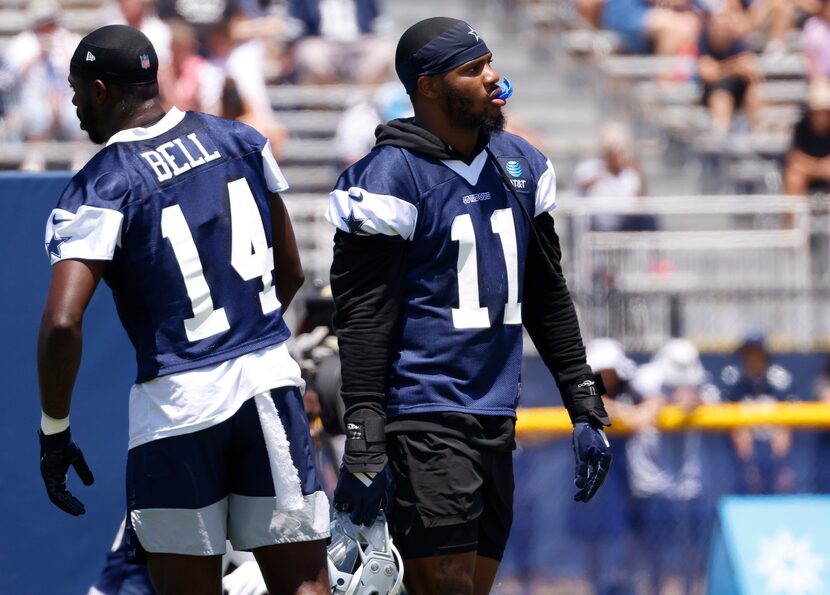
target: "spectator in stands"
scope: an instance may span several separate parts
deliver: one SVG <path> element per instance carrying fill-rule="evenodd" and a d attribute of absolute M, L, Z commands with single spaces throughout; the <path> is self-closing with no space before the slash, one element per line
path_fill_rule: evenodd
<path fill-rule="evenodd" d="M 801 45 L 807 60 L 807 75 L 809 80 L 824 79 L 830 80 L 830 0 L 822 0 L 820 11 L 806 21 L 801 39 Z"/>
<path fill-rule="evenodd" d="M 169 22 L 171 37 L 171 65 L 166 73 L 159 72 L 159 80 L 162 97 L 167 107 L 175 106 L 183 111 L 193 110 L 216 114 L 220 112 L 220 98 L 216 89 L 220 89 L 225 76 L 221 69 L 209 62 L 197 53 L 198 43 L 195 30 L 191 25 L 180 19 L 174 19 Z"/>
<path fill-rule="evenodd" d="M 795 126 L 792 145 L 787 157 L 784 175 L 784 190 L 789 195 L 804 195 L 812 191 L 828 192 L 830 188 L 830 80 L 818 79 L 811 84 L 808 95 L 808 111 Z"/>
<path fill-rule="evenodd" d="M 410 100 L 403 87 L 398 83 L 388 83 L 360 96 L 354 104 L 344 111 L 337 125 L 334 142 L 341 166 L 345 168 L 364 156 L 371 150 L 376 141 L 375 130 L 378 125 L 396 118 L 412 117 L 414 114 Z"/>
<path fill-rule="evenodd" d="M 766 39 L 764 46 L 764 54 L 771 56 L 779 56 L 784 55 L 789 51 L 792 35 L 797 29 L 800 20 L 805 16 L 814 15 L 820 10 L 821 0 L 740 0 L 744 7 L 748 5 L 747 12 L 750 17 L 750 24 L 755 35 L 763 34 Z"/>
<path fill-rule="evenodd" d="M 586 22 L 595 28 L 599 29 L 602 28 L 602 22 L 603 8 L 605 3 L 604 0 L 576 0 L 576 8 L 578 13 Z"/>
<path fill-rule="evenodd" d="M 11 109 L 15 113 L 9 117 L 17 121 L 16 126 L 23 140 L 31 142 L 38 141 L 79 139 L 84 136 L 77 123 L 74 107 L 71 102 L 72 92 L 66 82 L 69 74 L 68 66 L 79 38 L 59 25 L 60 6 L 55 2 L 39 0 L 30 5 L 28 13 L 30 20 L 30 28 L 16 35 L 5 49 L 5 60 L 14 79 L 17 95 Z M 23 169 L 37 170 L 45 168 L 45 159 L 36 146 L 32 146 L 24 159 Z"/>
<path fill-rule="evenodd" d="M 282 125 L 272 118 L 263 118 L 262 114 L 251 110 L 247 103 L 242 98 L 233 79 L 229 77 L 224 82 L 222 95 L 220 116 L 226 118 L 240 121 L 252 127 L 268 139 L 271 144 L 271 149 L 276 159 L 280 159 L 289 136 L 287 129 Z"/>
<path fill-rule="evenodd" d="M 392 68 L 393 45 L 379 30 L 380 15 L 376 0 L 289 0 L 289 14 L 300 23 L 301 31 L 294 45 L 294 58 L 299 82 L 320 84 L 342 82 L 376 84 L 384 81 Z"/>
<path fill-rule="evenodd" d="M 154 0 L 118 0 L 116 13 L 108 20 L 110 24 L 123 24 L 128 25 L 139 30 L 149 38 L 157 52 L 159 60 L 159 70 L 169 68 L 171 57 L 171 34 L 169 26 L 154 13 Z"/>
<path fill-rule="evenodd" d="M 0 55 L 0 140 L 9 140 L 10 134 L 8 123 L 6 120 L 8 107 L 13 101 L 13 92 L 16 85 L 15 78 L 4 58 Z"/>
<path fill-rule="evenodd" d="M 636 205 L 640 196 L 645 195 L 645 182 L 639 165 L 631 149 L 632 141 L 629 130 L 621 123 L 608 123 L 601 129 L 601 143 L 602 157 L 585 160 L 579 163 L 574 172 L 574 182 L 580 196 L 606 198 L 613 199 L 615 205 L 627 207 Z M 591 217 L 591 228 L 596 231 L 643 231 L 656 229 L 656 220 L 650 215 L 615 213 L 598 213 Z"/>
<path fill-rule="evenodd" d="M 635 504 L 639 511 L 640 537 L 646 549 L 640 557 L 650 580 L 653 593 L 666 592 L 685 593 L 696 592 L 702 585 L 706 537 L 708 533 L 706 510 L 702 498 L 702 447 L 700 434 L 688 431 L 674 434 L 662 434 L 655 425 L 659 411 L 666 405 L 673 403 L 689 413 L 702 403 L 718 401 L 717 389 L 708 381 L 696 347 L 687 339 L 672 339 L 662 347 L 650 362 L 640 367 L 631 383 L 631 387 L 641 400 L 637 413 L 640 428 L 627 442 L 627 459 L 629 479 Z"/>
<path fill-rule="evenodd" d="M 733 431 L 732 442 L 741 470 L 739 489 L 744 493 L 763 494 L 791 492 L 793 482 L 793 473 L 788 459 L 792 445 L 792 432 L 787 428 L 762 427 L 758 428 L 744 428 Z M 724 400 L 734 402 L 767 403 L 796 400 L 796 396 L 791 393 L 792 376 L 784 367 L 772 363 L 764 333 L 754 329 L 745 336 L 737 353 L 741 360 L 739 364 L 726 366 L 721 373 Z"/>
<path fill-rule="evenodd" d="M 227 23 L 230 29 L 230 34 L 236 44 L 255 39 L 271 39 L 279 37 L 282 33 L 282 20 L 268 13 L 268 6 L 271 2 L 267 0 L 210 0 L 210 2 L 200 2 L 196 0 L 157 0 L 158 16 L 167 21 L 174 19 L 182 20 L 193 26 L 202 49 L 207 42 L 207 35 L 213 27 L 221 23 Z"/>
<path fill-rule="evenodd" d="M 755 128 L 758 124 L 761 105 L 759 85 L 763 77 L 757 63 L 757 56 L 750 50 L 748 42 L 742 37 L 736 22 L 732 17 L 729 9 L 719 9 L 707 15 L 706 24 L 699 43 L 699 74 L 703 84 L 702 102 L 709 110 L 714 130 L 725 137 L 730 132 L 733 115 L 736 109 L 743 107 L 751 128 Z"/>
<path fill-rule="evenodd" d="M 200 44 L 205 46 L 207 35 L 212 28 L 221 23 L 228 23 L 233 19 L 238 18 L 244 15 L 243 9 L 241 5 L 244 0 L 212 0 L 208 2 L 185 1 L 179 0 L 158 0 L 157 7 L 159 17 L 166 21 L 173 19 L 183 20 L 193 26 Z"/>
<path fill-rule="evenodd" d="M 207 49 L 210 63 L 225 75 L 218 81 L 218 88 L 210 91 L 212 95 L 221 98 L 225 77 L 232 78 L 239 94 L 246 106 L 246 111 L 255 114 L 260 121 L 267 121 L 273 118 L 265 80 L 264 61 L 265 63 L 264 46 L 256 40 L 237 42 L 231 32 L 231 23 L 222 22 L 213 26 L 207 34 Z"/>
<path fill-rule="evenodd" d="M 620 35 L 625 50 L 630 53 L 637 54 L 655 53 L 661 55 L 692 54 L 695 50 L 700 30 L 700 21 L 688 0 L 667 0 L 663 1 L 641 0 L 606 0 L 602 9 L 602 26 Z"/>

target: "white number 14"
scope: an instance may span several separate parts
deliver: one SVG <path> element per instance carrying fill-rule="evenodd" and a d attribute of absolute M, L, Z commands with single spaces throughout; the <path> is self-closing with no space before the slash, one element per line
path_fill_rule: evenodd
<path fill-rule="evenodd" d="M 228 183 L 231 226 L 231 265 L 245 282 L 260 277 L 264 288 L 258 293 L 262 313 L 267 314 L 280 308 L 272 278 L 274 267 L 273 248 L 269 248 L 259 210 L 247 180 L 241 178 Z M 162 209 L 161 228 L 163 237 L 169 239 L 183 278 L 187 294 L 191 302 L 194 317 L 183 320 L 188 341 L 197 341 L 229 330 L 230 326 L 224 308 L 215 309 L 196 246 L 180 206 L 176 204 Z"/>
<path fill-rule="evenodd" d="M 471 216 L 466 214 L 455 216 L 451 228 L 451 240 L 459 242 L 457 269 L 459 300 L 459 307 L 452 309 L 453 327 L 458 328 L 486 328 L 490 326 L 490 317 L 488 308 L 480 305 L 478 266 L 475 234 Z M 504 312 L 503 324 L 521 324 L 521 304 L 518 300 L 519 281 L 518 270 L 518 256 L 515 226 L 511 208 L 495 210 L 490 218 L 492 231 L 499 235 L 507 273 L 508 294 Z"/>

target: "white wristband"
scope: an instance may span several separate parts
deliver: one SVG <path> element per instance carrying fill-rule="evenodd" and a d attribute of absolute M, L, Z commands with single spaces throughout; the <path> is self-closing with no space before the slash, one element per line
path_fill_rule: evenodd
<path fill-rule="evenodd" d="M 59 433 L 69 428 L 69 417 L 59 419 L 53 418 L 42 412 L 41 419 L 41 430 L 44 435 L 50 435 Z"/>

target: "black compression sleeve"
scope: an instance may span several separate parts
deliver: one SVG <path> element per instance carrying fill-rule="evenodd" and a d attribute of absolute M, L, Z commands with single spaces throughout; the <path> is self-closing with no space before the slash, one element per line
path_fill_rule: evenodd
<path fill-rule="evenodd" d="M 593 378 L 592 369 L 587 365 L 585 350 L 574 305 L 561 267 L 561 249 L 553 218 L 546 212 L 534 218 L 533 223 L 539 238 L 539 243 L 532 237 L 529 245 L 525 272 L 522 303 L 522 316 L 523 322 L 537 350 L 554 377 L 564 402 L 573 419 L 585 414 L 585 403 L 574 403 L 577 386 L 583 379 Z M 589 409 L 596 409 L 603 419 L 608 419 L 602 408 L 601 399 L 597 396 L 590 399 Z"/>
<path fill-rule="evenodd" d="M 333 324 L 339 341 L 342 376 L 342 393 L 348 417 L 353 410 L 367 407 L 382 414 L 390 360 L 390 349 L 399 316 L 406 245 L 405 240 L 382 235 L 363 236 L 337 231 L 335 235 L 333 263 L 331 270 L 331 285 L 335 308 Z"/>

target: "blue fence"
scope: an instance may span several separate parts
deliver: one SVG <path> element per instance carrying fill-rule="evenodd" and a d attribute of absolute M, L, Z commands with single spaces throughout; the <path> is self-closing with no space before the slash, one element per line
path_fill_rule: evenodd
<path fill-rule="evenodd" d="M 4 216 L 0 220 L 0 236 L 7 253 L 2 263 L 2 303 L 5 313 L 0 346 L 0 373 L 4 413 L 0 418 L 0 535 L 0 592 L 20 595 L 48 593 L 82 595 L 97 576 L 124 511 L 124 469 L 127 439 L 127 395 L 135 372 L 134 355 L 114 311 L 108 289 L 102 283 L 86 316 L 84 354 L 73 400 L 72 431 L 96 476 L 95 484 L 87 489 L 70 473 L 70 488 L 86 504 L 87 515 L 73 519 L 53 506 L 46 497 L 39 474 L 36 430 L 40 421 L 36 373 L 36 343 L 39 320 L 47 289 L 50 271 L 44 248 L 44 227 L 48 215 L 69 178 L 64 174 L 30 176 L 8 173 L 0 176 L 0 200 Z M 593 574 L 597 556 L 591 549 L 593 535 L 607 543 L 610 551 L 600 553 L 604 561 L 631 554 L 622 536 L 640 512 L 629 506 L 621 465 L 596 500 L 585 507 L 571 502 L 573 464 L 569 441 L 557 438 L 538 445 L 524 444 L 516 456 L 517 477 L 516 518 L 503 575 L 566 577 Z M 713 436 L 706 440 L 707 482 L 705 515 L 713 519 L 717 497 L 732 490 L 728 478 L 733 476 L 731 450 L 725 436 Z M 559 402 L 547 371 L 537 358 L 526 361 L 524 406 L 555 404 Z M 815 434 L 798 434 L 794 449 L 798 487 L 812 490 L 818 450 Z M 786 354 L 778 360 L 793 372 L 797 392 L 805 397 L 824 359 L 816 355 Z M 727 358 L 713 354 L 703 359 L 709 370 L 719 370 Z"/>
<path fill-rule="evenodd" d="M 2 303 L 5 314 L 0 350 L 0 373 L 4 413 L 0 419 L 3 447 L 0 451 L 0 524 L 0 592 L 22 594 L 83 594 L 97 575 L 124 511 L 124 468 L 127 440 L 127 395 L 135 372 L 134 355 L 116 316 L 108 289 L 102 284 L 91 305 L 84 327 L 85 341 L 82 365 L 73 399 L 72 430 L 96 477 L 95 484 L 87 489 L 70 473 L 70 489 L 86 504 L 87 514 L 74 519 L 48 502 L 39 473 L 37 431 L 40 415 L 36 373 L 36 344 L 39 321 L 48 286 L 50 269 L 44 248 L 45 221 L 70 177 L 66 174 L 30 176 L 7 174 L 0 176 L 0 203 L 3 207 L 0 235 L 7 254 L 2 263 Z"/>

